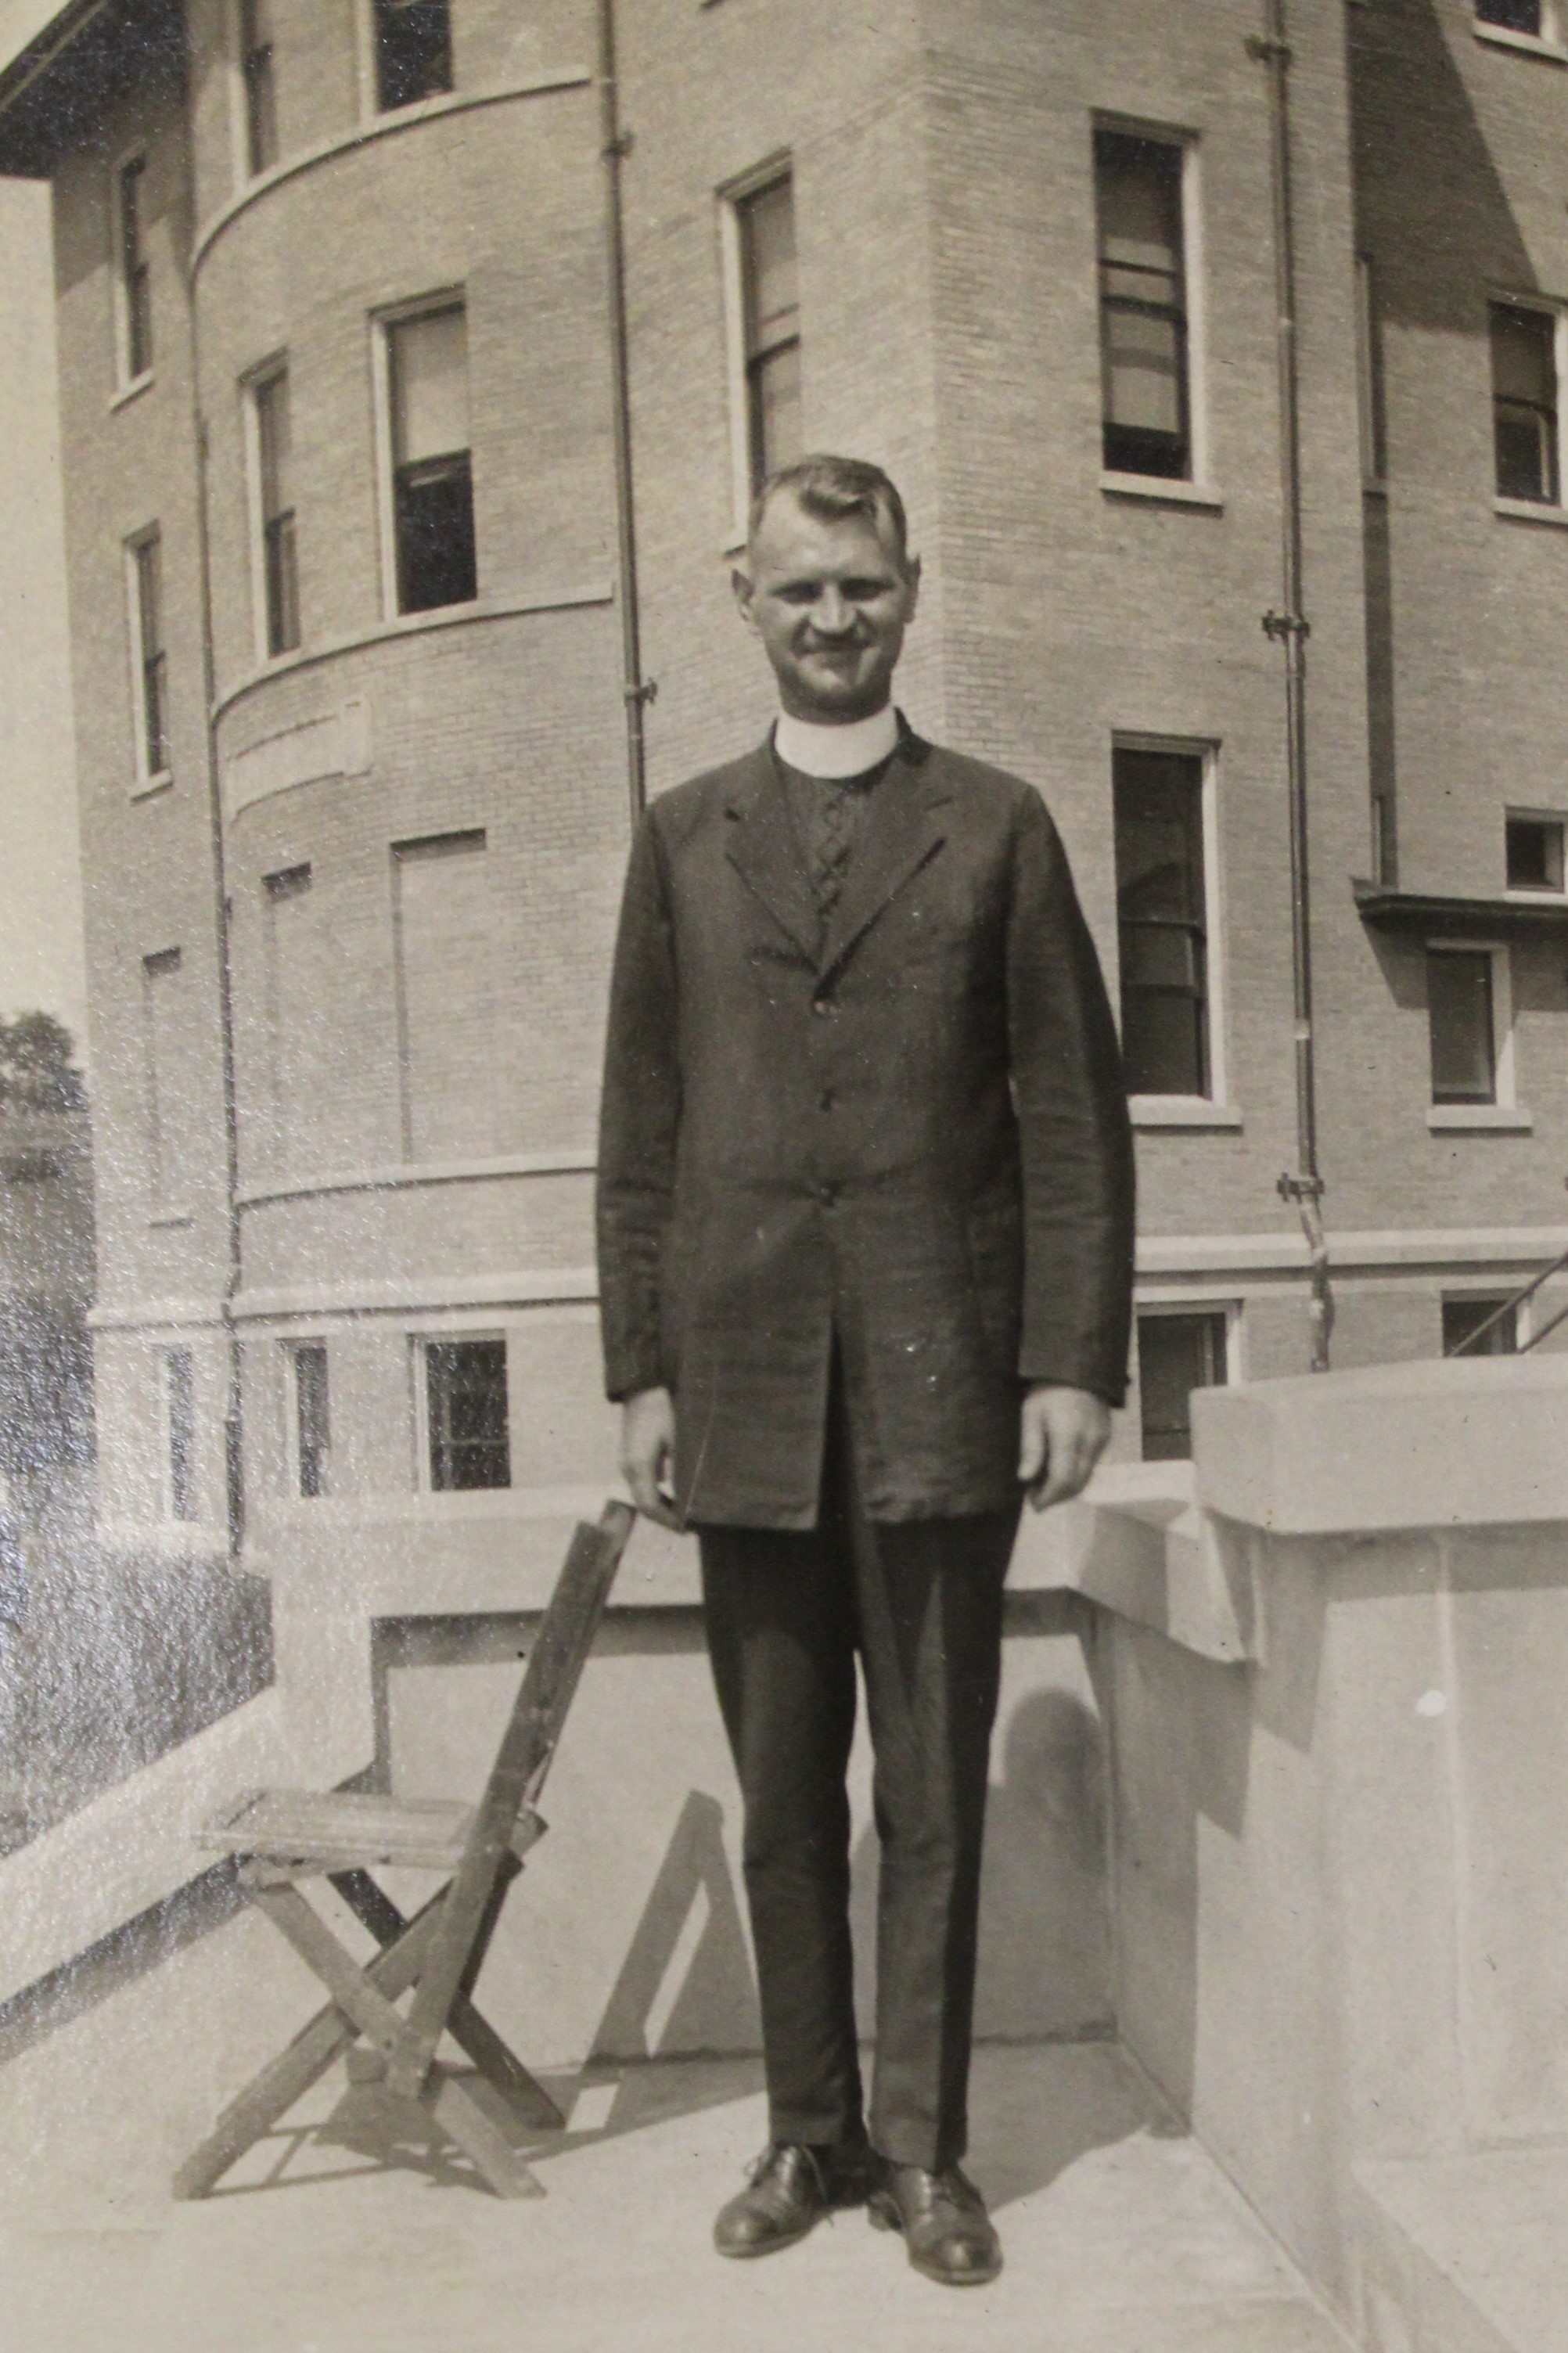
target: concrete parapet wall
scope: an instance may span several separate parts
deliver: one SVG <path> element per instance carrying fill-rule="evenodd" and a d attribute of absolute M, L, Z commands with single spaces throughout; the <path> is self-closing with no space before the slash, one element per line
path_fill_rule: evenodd
<path fill-rule="evenodd" d="M 1322 2292 L 1380 2353 L 1443 2353 L 1488 2339 L 1458 2273 L 1441 2295 L 1430 2284 L 1448 2258 L 1411 2240 L 1408 2215 L 1447 2212 L 1425 2168 L 1489 2163 L 1528 2147 L 1560 2170 L 1568 2144 L 1568 1901 L 1562 1860 L 1568 1839 L 1568 1367 L 1560 1357 L 1405 1366 L 1205 1393 L 1194 1401 L 1198 1519 L 1250 1592 L 1251 1659 L 1222 1664 L 1121 1615 L 1105 1619 L 1100 1691 L 1110 1735 L 1118 2019 L 1121 2032 Z M 1526 2230 L 1503 2270 L 1546 2264 L 1552 2247 Z"/>

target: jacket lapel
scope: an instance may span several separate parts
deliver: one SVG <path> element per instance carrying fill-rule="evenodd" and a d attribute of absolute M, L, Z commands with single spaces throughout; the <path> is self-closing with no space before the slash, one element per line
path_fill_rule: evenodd
<path fill-rule="evenodd" d="M 746 882 L 808 959 L 816 963 L 822 925 L 782 781 L 773 755 L 771 734 L 741 765 L 726 804 L 726 854 Z"/>
<path fill-rule="evenodd" d="M 819 976 L 825 976 L 838 965 L 898 892 L 940 849 L 945 838 L 942 810 L 952 796 L 940 756 L 900 721 L 900 742 L 889 766 L 872 793 L 863 831 L 856 844 L 842 894 L 829 922 L 817 959 Z"/>

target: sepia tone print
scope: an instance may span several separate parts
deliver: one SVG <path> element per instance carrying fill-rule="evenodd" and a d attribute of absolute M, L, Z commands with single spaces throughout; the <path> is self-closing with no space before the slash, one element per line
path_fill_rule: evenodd
<path fill-rule="evenodd" d="M 1562 1675 L 1568 1660 L 1568 892 L 1564 891 L 1568 14 L 1545 0 L 0 0 L 0 248 L 8 268 L 0 981 L 0 2243 L 19 2349 L 652 2347 L 784 2346 L 835 2333 L 899 2345 L 1545 2353 L 1561 2341 L 1568 2148 Z M 892 1982 L 926 1931 L 892 1893 L 910 1819 L 887 1695 L 913 1655 L 868 1624 L 901 1536 L 1002 1514 L 936 1581 L 998 1579 L 997 1622 L 921 1620 L 942 1673 L 969 1659 L 969 1810 L 935 2036 L 948 2101 L 929 2139 L 882 2092 L 821 2122 L 784 2101 L 757 1827 L 783 1772 L 735 1658 L 757 1580 L 829 1524 L 791 1644 L 843 1613 L 835 1692 L 870 1691 L 826 1809 L 841 2074 L 905 2047 Z M 873 641 L 879 593 L 901 632 L 864 709 L 803 674 Z M 815 452 L 879 470 L 837 508 L 800 487 Z M 1121 1102 L 1136 1162 L 1136 1245 L 1128 1256 Z M 810 606 L 795 659 L 766 598 Z M 820 739 L 869 725 L 855 770 Z"/>

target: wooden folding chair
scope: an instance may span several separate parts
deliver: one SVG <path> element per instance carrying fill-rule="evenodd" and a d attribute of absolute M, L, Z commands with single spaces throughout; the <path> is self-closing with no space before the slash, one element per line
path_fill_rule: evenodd
<path fill-rule="evenodd" d="M 281 1790 L 248 1793 L 197 1835 L 199 1844 L 239 1857 L 240 1881 L 327 1988 L 331 2000 L 224 2112 L 214 2131 L 175 2175 L 176 2198 L 200 2198 L 345 2051 L 356 2082 L 379 2084 L 387 2100 L 416 2098 L 500 2197 L 542 2195 L 540 2185 L 467 2085 L 435 2056 L 447 2031 L 516 2116 L 528 2126 L 559 2130 L 565 2122 L 553 2102 L 475 2008 L 472 1991 L 510 1882 L 546 1826 L 534 1809 L 636 1515 L 626 1504 L 609 1503 L 595 1527 L 580 1523 L 532 1646 L 496 1759 L 479 1804 L 399 1800 L 380 1795 Z M 300 1881 L 323 1874 L 376 1939 L 380 1951 L 363 1968 L 300 1892 Z M 425 1868 L 445 1874 L 445 1884 L 411 1919 L 405 1916 L 371 1875 L 376 1868 Z"/>

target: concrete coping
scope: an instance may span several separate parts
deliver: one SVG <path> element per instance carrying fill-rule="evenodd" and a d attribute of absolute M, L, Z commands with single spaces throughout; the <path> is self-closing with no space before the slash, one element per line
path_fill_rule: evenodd
<path fill-rule="evenodd" d="M 1197 1501 L 1206 1510 L 1267 1533 L 1306 1535 L 1568 1522 L 1568 1354 L 1429 1361 L 1252 1383 L 1197 1392 L 1192 1400 Z"/>

